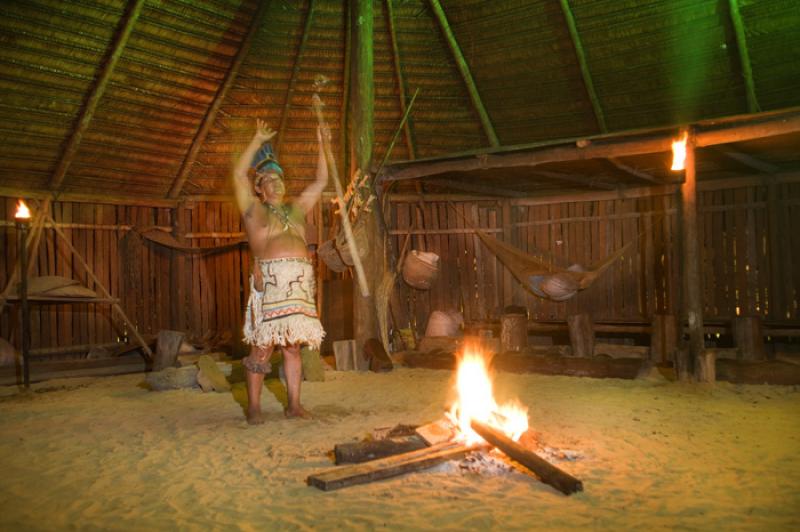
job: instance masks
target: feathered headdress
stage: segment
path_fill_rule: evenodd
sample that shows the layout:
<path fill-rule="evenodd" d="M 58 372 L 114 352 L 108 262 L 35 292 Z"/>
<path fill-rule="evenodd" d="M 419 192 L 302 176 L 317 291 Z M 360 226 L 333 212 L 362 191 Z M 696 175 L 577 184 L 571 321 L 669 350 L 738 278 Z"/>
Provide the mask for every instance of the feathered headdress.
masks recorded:
<path fill-rule="evenodd" d="M 275 156 L 271 143 L 268 141 L 263 143 L 252 159 L 250 166 L 253 174 L 265 172 L 269 171 L 277 173 L 282 176 L 284 173 Z"/>

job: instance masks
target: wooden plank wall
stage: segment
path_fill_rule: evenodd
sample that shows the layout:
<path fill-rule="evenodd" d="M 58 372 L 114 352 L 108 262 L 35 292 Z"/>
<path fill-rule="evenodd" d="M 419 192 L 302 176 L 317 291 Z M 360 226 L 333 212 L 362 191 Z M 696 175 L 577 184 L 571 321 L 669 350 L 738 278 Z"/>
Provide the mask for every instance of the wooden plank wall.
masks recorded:
<path fill-rule="evenodd" d="M 467 321 L 498 320 L 505 305 L 524 305 L 534 320 L 564 320 L 571 314 L 588 311 L 596 321 L 650 322 L 654 313 L 679 313 L 681 274 L 676 250 L 679 243 L 677 194 L 633 198 L 545 204 L 506 199 L 466 202 L 392 202 L 391 214 L 395 244 L 399 247 L 409 234 L 412 248 L 435 252 L 441 259 L 440 277 L 430 291 L 419 291 L 400 284 L 392 307 L 399 326 L 413 326 L 422 335 L 431 310 L 460 310 Z M 768 209 L 768 187 L 764 185 L 701 191 L 698 205 L 703 264 L 706 320 L 726 321 L 737 315 L 758 315 L 776 323 L 800 320 L 800 237 L 791 228 L 800 225 L 800 185 L 793 183 L 777 184 L 773 211 Z M 527 252 L 563 267 L 576 263 L 588 268 L 631 241 L 634 247 L 589 288 L 563 303 L 542 299 L 525 290 L 471 232 L 474 226 Z M 773 216 L 777 246 L 774 252 L 770 251 L 769 216 Z M 771 286 L 784 287 L 776 298 L 770 296 Z"/>
<path fill-rule="evenodd" d="M 527 205 L 522 201 L 391 203 L 390 220 L 396 250 L 410 233 L 410 248 L 436 252 L 441 258 L 441 275 L 430 291 L 413 290 L 400 281 L 391 308 L 398 326 L 413 324 L 421 334 L 432 309 L 461 310 L 469 321 L 496 320 L 506 305 L 524 305 L 536 320 L 562 320 L 575 312 L 590 312 L 597 321 L 650 321 L 653 314 L 678 310 L 680 271 L 676 256 L 677 220 L 676 195 L 659 195 L 639 198 Z M 102 283 L 116 297 L 140 332 L 154 334 L 163 329 L 183 330 L 196 337 L 238 338 L 244 308 L 248 295 L 249 254 L 245 246 L 212 255 L 194 255 L 164 249 L 124 229 L 129 226 L 175 227 L 182 240 L 196 247 L 220 244 L 241 231 L 239 213 L 232 203 L 198 201 L 171 208 L 54 202 L 53 214 L 57 223 L 82 225 L 63 228 L 66 235 L 86 259 Z M 706 312 L 706 321 L 727 320 L 736 315 L 756 314 L 774 322 L 798 322 L 800 312 L 800 183 L 786 183 L 700 191 L 699 199 Z M 550 253 L 555 264 L 590 266 L 631 240 L 635 247 L 588 289 L 563 304 L 544 300 L 528 293 L 472 234 L 473 225 L 532 254 Z M 131 337 L 120 318 L 106 304 L 32 306 L 32 348 L 109 343 Z M 33 275 L 55 274 L 71 277 L 92 288 L 90 281 L 52 229 L 46 229 L 32 268 Z M 17 258 L 17 236 L 12 221 L 16 199 L 1 197 L 0 208 L 0 286 L 4 287 Z M 16 343 L 17 318 L 7 305 L 0 314 L 0 336 Z M 322 228 L 323 241 L 329 235 L 330 205 L 326 202 L 309 216 L 308 223 Z M 321 266 L 321 279 L 350 278 L 349 274 L 334 274 Z"/>

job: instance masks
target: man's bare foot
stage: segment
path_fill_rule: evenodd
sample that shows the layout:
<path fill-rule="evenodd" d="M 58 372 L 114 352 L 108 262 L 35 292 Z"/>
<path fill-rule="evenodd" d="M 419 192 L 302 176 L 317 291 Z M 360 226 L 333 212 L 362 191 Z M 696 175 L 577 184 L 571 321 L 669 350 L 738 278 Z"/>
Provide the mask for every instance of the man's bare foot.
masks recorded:
<path fill-rule="evenodd" d="M 285 418 L 291 418 L 312 419 L 313 417 L 311 413 L 306 410 L 301 406 L 295 407 L 289 407 L 284 410 Z"/>
<path fill-rule="evenodd" d="M 247 420 L 248 424 L 253 425 L 257 425 L 264 424 L 265 420 L 259 408 L 257 409 L 248 409 L 247 414 Z"/>

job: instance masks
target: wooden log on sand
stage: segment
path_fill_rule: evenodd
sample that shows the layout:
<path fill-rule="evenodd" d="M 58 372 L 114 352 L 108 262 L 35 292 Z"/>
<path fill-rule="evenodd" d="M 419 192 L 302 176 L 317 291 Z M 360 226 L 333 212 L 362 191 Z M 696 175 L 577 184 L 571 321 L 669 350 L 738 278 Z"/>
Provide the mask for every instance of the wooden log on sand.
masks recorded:
<path fill-rule="evenodd" d="M 543 459 L 531 451 L 523 447 L 509 438 L 501 432 L 487 425 L 476 420 L 471 420 L 471 427 L 490 444 L 496 447 L 508 456 L 534 473 L 541 481 L 554 487 L 566 495 L 583 490 L 582 482 Z"/>
<path fill-rule="evenodd" d="M 388 478 L 429 468 L 446 461 L 460 458 L 471 452 L 480 448 L 480 446 L 470 446 L 461 444 L 448 443 L 364 463 L 334 468 L 309 476 L 306 481 L 308 485 L 327 491 Z"/>
<path fill-rule="evenodd" d="M 334 446 L 335 463 L 338 465 L 353 463 L 360 463 L 395 455 L 406 453 L 428 447 L 423 439 L 419 437 L 413 437 L 405 439 L 396 439 L 374 440 L 340 444 Z"/>

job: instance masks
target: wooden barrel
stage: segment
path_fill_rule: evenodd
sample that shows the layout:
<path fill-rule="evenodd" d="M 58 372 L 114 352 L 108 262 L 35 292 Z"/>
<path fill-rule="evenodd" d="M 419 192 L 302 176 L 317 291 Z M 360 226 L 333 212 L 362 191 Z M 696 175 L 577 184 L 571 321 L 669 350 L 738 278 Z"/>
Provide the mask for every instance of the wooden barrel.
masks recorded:
<path fill-rule="evenodd" d="M 405 257 L 402 272 L 402 276 L 406 283 L 415 288 L 427 291 L 438 276 L 440 259 L 436 253 L 413 250 Z"/>

